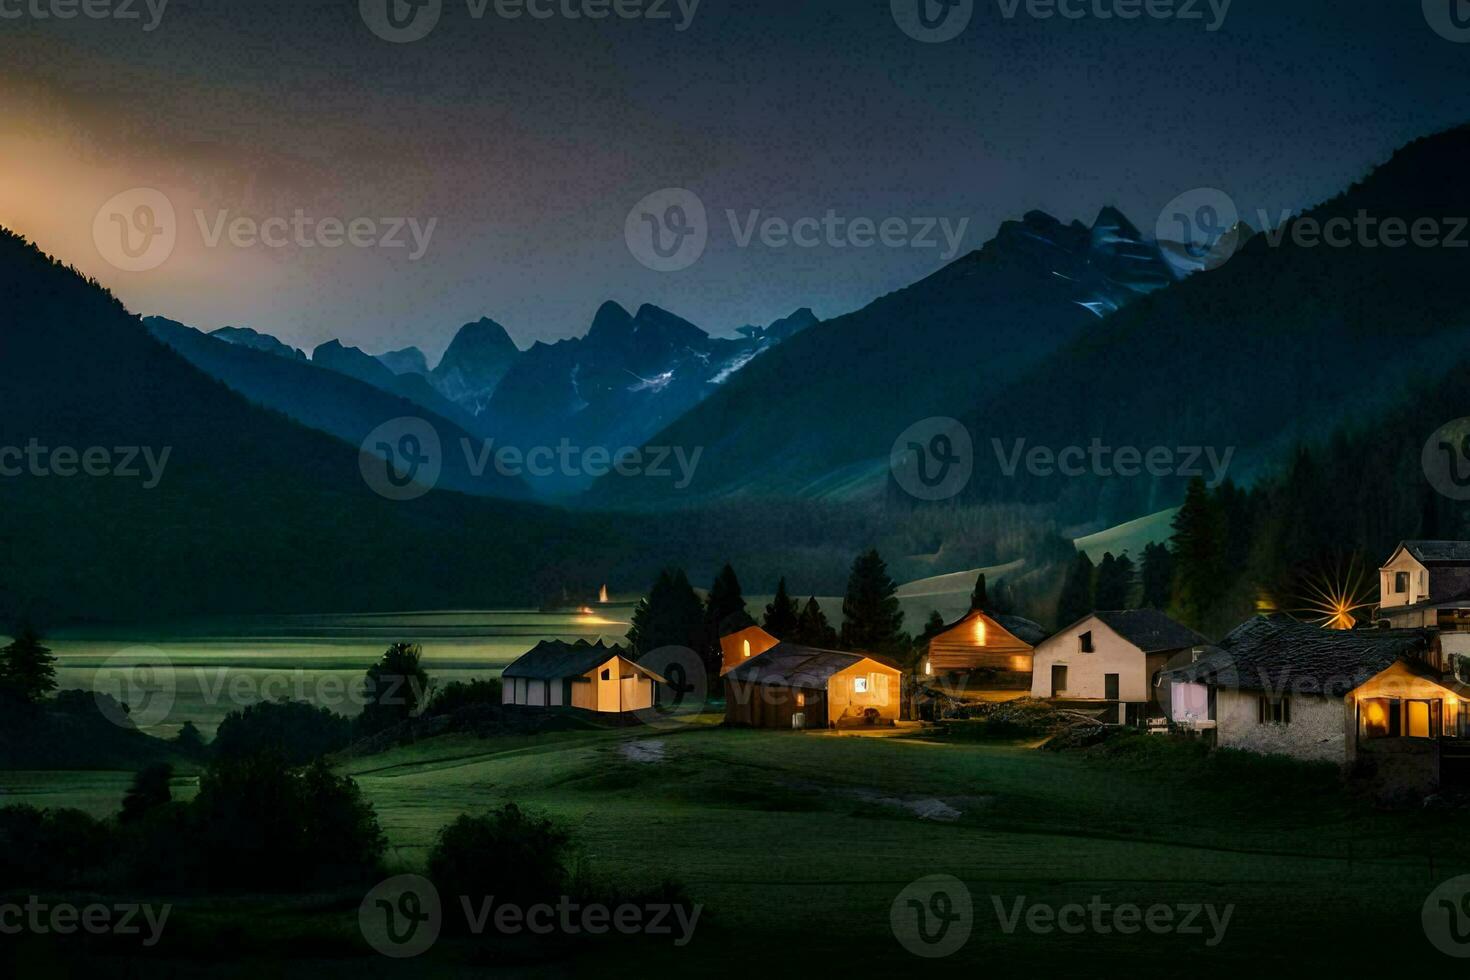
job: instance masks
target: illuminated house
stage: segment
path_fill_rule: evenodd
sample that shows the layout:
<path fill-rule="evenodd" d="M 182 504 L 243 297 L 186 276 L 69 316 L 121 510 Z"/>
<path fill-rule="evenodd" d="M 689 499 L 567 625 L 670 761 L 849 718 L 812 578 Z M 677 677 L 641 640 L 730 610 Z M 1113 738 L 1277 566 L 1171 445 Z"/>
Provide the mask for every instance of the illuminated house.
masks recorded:
<path fill-rule="evenodd" d="M 1380 618 L 1396 628 L 1425 628 L 1453 632 L 1470 632 L 1470 541 L 1406 541 L 1401 543 L 1390 558 L 1380 569 Z"/>
<path fill-rule="evenodd" d="M 1094 704 L 1109 709 L 1104 719 L 1110 723 L 1138 723 L 1152 715 L 1162 715 L 1162 708 L 1154 703 L 1154 680 L 1181 653 L 1206 645 L 1209 640 L 1155 609 L 1093 612 L 1044 641 L 1035 649 L 1030 690 L 1032 697 Z"/>
<path fill-rule="evenodd" d="M 571 708 L 600 713 L 623 713 L 651 708 L 654 704 L 656 684 L 665 682 L 662 677 L 628 659 L 624 648 L 579 640 L 574 644 L 557 641 L 544 641 L 505 668 L 502 674 L 503 685 L 502 704 L 544 709 Z"/>
<path fill-rule="evenodd" d="M 814 729 L 890 725 L 899 718 L 901 695 L 901 673 L 897 668 L 871 657 L 853 653 L 824 650 L 782 642 L 725 674 L 726 724 L 741 726 L 789 729 Z"/>
<path fill-rule="evenodd" d="M 935 678 L 962 673 L 970 674 L 966 684 L 967 693 L 989 700 L 1007 700 L 1025 696 L 1031 685 L 1032 659 L 1034 646 L 1046 637 L 1045 630 L 1037 624 L 1022 617 L 992 614 L 973 609 L 956 622 L 947 626 L 930 640 L 920 671 L 923 677 Z"/>
<path fill-rule="evenodd" d="M 721 676 L 726 675 L 729 671 L 775 647 L 781 641 L 750 621 L 750 624 L 721 635 L 720 642 L 722 657 Z"/>
<path fill-rule="evenodd" d="M 1433 791 L 1446 781 L 1463 782 L 1470 760 L 1470 719 L 1465 705 L 1470 689 L 1456 679 L 1434 631 L 1373 629 L 1346 631 L 1324 630 L 1283 617 L 1259 617 L 1244 624 L 1193 662 L 1165 672 L 1159 687 L 1168 690 L 1172 716 L 1177 723 L 1214 732 L 1216 745 L 1336 762 L 1387 790 Z"/>

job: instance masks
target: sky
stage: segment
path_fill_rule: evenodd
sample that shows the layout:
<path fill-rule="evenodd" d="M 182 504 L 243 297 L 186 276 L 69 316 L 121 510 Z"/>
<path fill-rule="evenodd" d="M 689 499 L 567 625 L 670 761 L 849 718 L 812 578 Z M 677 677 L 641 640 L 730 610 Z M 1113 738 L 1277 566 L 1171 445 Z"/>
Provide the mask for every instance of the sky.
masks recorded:
<path fill-rule="evenodd" d="M 436 359 L 462 323 L 490 316 L 522 346 L 583 334 L 602 301 L 658 304 L 719 335 L 809 306 L 823 317 L 837 316 L 929 274 L 1032 208 L 1089 223 L 1103 205 L 1116 205 L 1148 232 L 1169 200 L 1197 187 L 1222 189 L 1248 220 L 1328 199 L 1411 139 L 1470 120 L 1470 47 L 1442 22 L 1452 0 L 1214 0 L 1148 0 L 1175 17 L 1105 17 L 1144 0 L 1060 0 L 1077 17 L 1044 16 L 1053 0 L 964 0 L 936 30 L 964 28 L 947 40 L 920 40 L 918 3 L 938 18 L 938 0 L 619 0 L 415 0 L 235 0 L 0 0 L 0 222 L 112 288 L 132 310 L 201 326 L 248 325 L 306 349 L 334 338 L 374 353 L 415 343 Z M 651 228 L 694 233 L 661 239 L 673 256 L 649 250 Z M 134 230 L 149 247 L 139 258 L 117 250 Z M 390 1 L 408 33 L 395 35 L 384 14 Z M 803 229 L 798 245 L 769 218 Z"/>

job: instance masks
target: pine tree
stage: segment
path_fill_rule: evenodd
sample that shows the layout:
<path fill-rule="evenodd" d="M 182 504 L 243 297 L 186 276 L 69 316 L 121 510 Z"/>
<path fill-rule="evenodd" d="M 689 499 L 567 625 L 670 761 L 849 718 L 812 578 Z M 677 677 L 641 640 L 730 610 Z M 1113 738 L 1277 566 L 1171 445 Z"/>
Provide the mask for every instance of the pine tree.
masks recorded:
<path fill-rule="evenodd" d="M 1101 610 L 1120 610 L 1129 608 L 1129 601 L 1133 590 L 1134 568 L 1133 563 L 1126 553 L 1120 558 L 1116 558 L 1109 552 L 1104 555 L 1097 570 L 1094 607 Z"/>
<path fill-rule="evenodd" d="M 357 723 L 363 734 L 371 735 L 416 716 L 429 695 L 429 677 L 421 664 L 422 652 L 421 645 L 402 642 L 391 644 L 380 659 L 366 671 L 365 704 Z"/>
<path fill-rule="evenodd" d="M 780 640 L 788 640 L 796 633 L 800 612 L 796 603 L 788 593 L 786 580 L 783 576 L 779 581 L 776 593 L 771 603 L 766 606 L 763 627 L 766 632 Z"/>
<path fill-rule="evenodd" d="M 926 647 L 929 641 L 942 632 L 946 624 L 942 616 L 938 610 L 932 610 L 925 624 L 924 629 L 916 640 L 916 644 L 922 647 Z"/>
<path fill-rule="evenodd" d="M 994 615 L 1015 615 L 1017 606 L 1014 589 L 1006 579 L 999 579 L 990 593 L 988 611 Z"/>
<path fill-rule="evenodd" d="M 133 822 L 150 810 L 168 804 L 172 800 L 170 783 L 173 775 L 172 765 L 162 763 L 144 769 L 136 773 L 131 785 L 124 797 L 118 821 L 124 824 Z"/>
<path fill-rule="evenodd" d="M 987 590 L 986 575 L 982 572 L 978 577 L 970 599 L 970 611 L 987 610 L 990 604 Z"/>
<path fill-rule="evenodd" d="M 1213 613 L 1228 583 L 1224 582 L 1225 532 L 1223 515 L 1201 478 L 1196 477 L 1189 483 L 1185 501 L 1173 522 L 1172 552 L 1175 565 L 1173 604 L 1176 612 L 1187 625 L 1201 629 Z"/>
<path fill-rule="evenodd" d="M 810 597 L 800 613 L 794 640 L 798 644 L 825 649 L 834 648 L 838 642 L 836 630 L 831 626 L 815 597 Z"/>
<path fill-rule="evenodd" d="M 1164 610 L 1168 607 L 1173 590 L 1174 563 L 1172 555 L 1166 545 L 1159 543 L 1150 543 L 1145 546 L 1141 572 L 1142 607 Z"/>
<path fill-rule="evenodd" d="M 736 616 L 748 623 L 750 620 L 738 578 L 732 566 L 727 562 L 721 569 L 710 588 L 705 606 L 704 639 L 706 645 L 718 647 L 719 638 L 724 634 L 726 621 Z"/>
<path fill-rule="evenodd" d="M 51 650 L 43 645 L 42 637 L 29 625 L 18 628 L 14 641 L 0 650 L 0 693 L 26 703 L 36 703 L 56 688 L 55 669 L 56 659 Z"/>
<path fill-rule="evenodd" d="M 665 646 L 678 646 L 708 653 L 705 629 L 705 607 L 690 584 L 686 574 L 679 568 L 670 568 L 660 572 L 647 597 L 640 601 L 634 613 L 627 638 L 634 654 L 640 656 Z"/>
<path fill-rule="evenodd" d="M 1095 607 L 1093 585 L 1094 566 L 1087 554 L 1079 551 L 1066 576 L 1058 601 L 1055 625 L 1060 629 L 1070 625 L 1092 612 Z"/>
<path fill-rule="evenodd" d="M 876 550 L 871 550 L 854 559 L 843 604 L 843 621 L 840 640 L 845 649 L 882 653 L 902 653 L 908 646 L 908 639 L 902 631 L 903 614 L 896 596 L 897 585 L 887 572 L 886 565 Z"/>

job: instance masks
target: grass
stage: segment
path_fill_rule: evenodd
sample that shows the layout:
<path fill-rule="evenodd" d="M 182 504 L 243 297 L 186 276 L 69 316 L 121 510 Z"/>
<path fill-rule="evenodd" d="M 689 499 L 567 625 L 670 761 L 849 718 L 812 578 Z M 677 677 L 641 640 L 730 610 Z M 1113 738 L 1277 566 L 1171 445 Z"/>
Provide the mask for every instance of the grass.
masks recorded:
<path fill-rule="evenodd" d="M 901 889 L 926 874 L 950 874 L 965 882 L 976 902 L 972 940 L 944 968 L 1004 962 L 1009 972 L 1037 969 L 1049 976 L 1106 976 L 1152 963 L 1162 975 L 1233 975 L 1284 954 L 1309 968 L 1453 965 L 1427 943 L 1418 916 L 1434 886 L 1470 870 L 1470 847 L 1458 812 L 1379 812 L 1342 793 L 1331 770 L 1225 752 L 1204 758 L 1196 746 L 1152 739 L 1078 752 L 1051 752 L 1015 745 L 698 728 L 675 731 L 610 730 L 482 739 L 452 735 L 343 763 L 372 802 L 390 839 L 393 871 L 419 870 L 438 830 L 460 813 L 476 813 L 510 800 L 554 816 L 572 826 L 591 873 L 631 889 L 676 877 L 707 910 L 694 944 L 684 951 L 644 945 L 596 963 L 620 974 L 638 966 L 715 972 L 783 960 L 785 950 L 827 961 L 842 973 L 924 968 L 892 939 L 888 910 Z M 1225 940 L 1208 949 L 1203 936 L 1008 934 L 999 926 L 994 904 L 1088 902 L 1095 896 L 1107 903 L 1233 905 Z M 69 773 L 48 790 L 49 775 L 23 774 L 31 793 L 99 802 L 115 789 L 97 774 Z M 351 936 L 351 907 L 317 912 L 321 929 Z M 959 814 L 950 822 L 920 819 L 915 810 L 935 799 Z M 626 751 L 639 738 L 663 742 L 660 754 Z M 434 960 L 461 965 L 469 954 L 449 945 Z M 16 776 L 0 774 L 0 785 L 13 790 Z"/>

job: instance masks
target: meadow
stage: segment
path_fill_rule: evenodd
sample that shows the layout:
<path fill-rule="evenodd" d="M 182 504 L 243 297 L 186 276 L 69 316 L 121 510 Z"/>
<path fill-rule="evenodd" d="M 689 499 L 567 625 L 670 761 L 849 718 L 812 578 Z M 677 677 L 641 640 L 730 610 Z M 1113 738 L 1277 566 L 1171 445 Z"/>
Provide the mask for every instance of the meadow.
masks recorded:
<path fill-rule="evenodd" d="M 888 916 L 899 891 L 923 876 L 947 873 L 965 882 L 974 902 L 971 939 L 942 967 L 996 965 L 1053 976 L 1107 976 L 1140 970 L 1165 976 L 1238 974 L 1272 960 L 1312 969 L 1351 966 L 1352 975 L 1422 964 L 1453 966 L 1426 941 L 1419 912 L 1437 884 L 1470 871 L 1463 811 L 1381 811 L 1343 792 L 1332 770 L 1230 755 L 1206 757 L 1193 746 L 1149 739 L 1120 754 L 1097 750 L 1054 752 L 1028 745 L 952 742 L 911 731 L 888 737 L 731 730 L 706 722 L 671 731 L 589 731 L 482 739 L 454 734 L 339 763 L 372 802 L 390 842 L 389 872 L 419 871 L 439 829 L 461 813 L 480 813 L 511 800 L 572 827 L 586 872 L 629 890 L 677 879 L 705 909 L 694 943 L 682 949 L 651 941 L 610 941 L 535 969 L 576 972 L 591 965 L 621 975 L 649 965 L 695 973 L 763 972 L 770 960 L 830 961 L 839 972 L 925 967 L 895 941 Z M 1008 930 L 1003 920 L 1017 908 L 1095 903 L 1229 908 L 1225 929 L 1167 935 Z M 8 798 L 101 811 L 120 800 L 128 774 L 0 774 Z M 367 954 L 355 942 L 353 897 L 292 904 L 290 931 L 332 937 L 329 973 Z M 481 961 L 470 941 L 445 940 L 408 975 L 451 974 Z M 213 901 L 192 918 L 181 909 L 186 934 L 241 904 Z M 282 915 L 281 905 L 255 903 L 262 916 Z M 262 942 L 240 951 L 246 959 L 274 946 Z M 183 775 L 174 788 L 187 795 L 191 778 Z"/>

